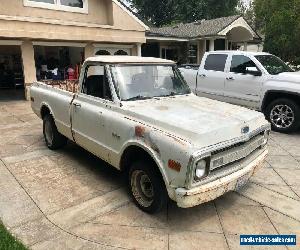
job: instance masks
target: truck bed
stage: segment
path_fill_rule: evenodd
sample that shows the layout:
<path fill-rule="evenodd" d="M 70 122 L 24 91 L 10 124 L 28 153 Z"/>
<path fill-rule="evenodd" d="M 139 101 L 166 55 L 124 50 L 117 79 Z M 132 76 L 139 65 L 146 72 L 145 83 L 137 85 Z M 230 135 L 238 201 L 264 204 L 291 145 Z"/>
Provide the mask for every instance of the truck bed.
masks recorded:
<path fill-rule="evenodd" d="M 79 81 L 77 80 L 42 80 L 44 81 L 39 81 L 49 86 L 63 90 L 73 93 L 77 93 L 79 88 Z"/>

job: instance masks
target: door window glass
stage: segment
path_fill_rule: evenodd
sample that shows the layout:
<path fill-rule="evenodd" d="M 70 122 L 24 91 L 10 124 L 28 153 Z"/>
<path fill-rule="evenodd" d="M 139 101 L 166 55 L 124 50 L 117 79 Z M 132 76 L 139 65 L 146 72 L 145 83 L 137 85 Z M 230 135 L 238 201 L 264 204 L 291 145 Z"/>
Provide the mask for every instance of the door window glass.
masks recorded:
<path fill-rule="evenodd" d="M 230 72 L 244 74 L 246 74 L 246 69 L 249 68 L 255 68 L 258 70 L 255 63 L 248 57 L 241 55 L 234 55 L 232 58 L 231 69 L 230 67 Z"/>
<path fill-rule="evenodd" d="M 204 69 L 207 70 L 217 71 L 224 72 L 227 59 L 228 55 L 222 54 L 210 54 L 212 55 L 208 55 L 205 64 Z"/>
<path fill-rule="evenodd" d="M 82 89 L 82 93 L 99 98 L 108 100 L 112 100 L 112 97 L 106 70 L 104 66 L 98 65 L 96 66 L 88 66 L 86 70 L 83 82 Z"/>

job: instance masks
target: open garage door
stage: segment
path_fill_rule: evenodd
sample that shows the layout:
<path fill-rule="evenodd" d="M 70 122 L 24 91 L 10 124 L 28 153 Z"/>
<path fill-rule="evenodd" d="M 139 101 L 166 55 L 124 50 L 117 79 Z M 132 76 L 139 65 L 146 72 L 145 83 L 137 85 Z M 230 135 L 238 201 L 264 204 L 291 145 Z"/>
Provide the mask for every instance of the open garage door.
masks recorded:
<path fill-rule="evenodd" d="M 22 60 L 21 54 L 21 50 L 20 46 L 16 45 L 0 45 L 0 99 L 15 99 L 24 98 L 24 78 Z"/>

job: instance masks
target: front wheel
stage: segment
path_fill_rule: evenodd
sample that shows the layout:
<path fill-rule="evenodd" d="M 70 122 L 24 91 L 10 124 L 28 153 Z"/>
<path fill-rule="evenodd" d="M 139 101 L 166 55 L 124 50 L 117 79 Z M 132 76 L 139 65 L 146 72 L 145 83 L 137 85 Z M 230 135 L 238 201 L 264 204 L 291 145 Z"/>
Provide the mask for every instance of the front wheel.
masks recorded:
<path fill-rule="evenodd" d="M 130 169 L 128 178 L 128 182 L 130 193 L 136 205 L 142 210 L 148 213 L 153 214 L 158 212 L 162 210 L 166 206 L 168 199 L 166 188 L 159 171 L 158 171 L 156 166 L 150 162 L 141 160 L 133 163 Z"/>
<path fill-rule="evenodd" d="M 273 101 L 266 109 L 266 114 L 267 118 L 270 122 L 274 131 L 284 133 L 290 133 L 295 131 L 299 128 L 300 124 L 300 109 L 298 105 L 294 101 L 287 99 L 284 98 Z"/>

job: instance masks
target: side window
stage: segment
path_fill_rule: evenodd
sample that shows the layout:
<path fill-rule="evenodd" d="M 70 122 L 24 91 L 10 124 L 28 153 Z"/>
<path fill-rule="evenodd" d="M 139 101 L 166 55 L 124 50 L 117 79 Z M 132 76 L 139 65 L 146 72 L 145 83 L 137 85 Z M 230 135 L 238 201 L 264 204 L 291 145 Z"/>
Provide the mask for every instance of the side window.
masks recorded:
<path fill-rule="evenodd" d="M 246 74 L 246 69 L 249 68 L 255 68 L 258 70 L 255 63 L 248 57 L 247 56 L 239 55 L 234 55 L 232 58 L 231 66 L 230 71 L 231 72 L 235 73 Z"/>
<path fill-rule="evenodd" d="M 112 97 L 106 70 L 104 66 L 98 65 L 90 65 L 92 66 L 87 66 L 84 77 L 82 87 L 82 93 L 92 96 L 107 100 L 112 100 Z"/>
<path fill-rule="evenodd" d="M 224 72 L 227 59 L 228 55 L 222 54 L 212 54 L 207 56 L 205 64 L 204 69 L 207 70 L 217 71 Z"/>

